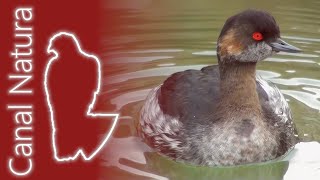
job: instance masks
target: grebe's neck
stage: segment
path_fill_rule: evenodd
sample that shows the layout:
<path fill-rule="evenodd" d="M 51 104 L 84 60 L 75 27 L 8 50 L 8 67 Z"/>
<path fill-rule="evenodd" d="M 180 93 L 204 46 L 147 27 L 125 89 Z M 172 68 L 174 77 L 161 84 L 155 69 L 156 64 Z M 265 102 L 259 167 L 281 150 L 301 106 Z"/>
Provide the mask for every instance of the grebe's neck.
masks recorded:
<path fill-rule="evenodd" d="M 228 108 L 241 114 L 245 113 L 249 113 L 254 116 L 261 116 L 261 107 L 258 96 L 256 88 L 256 62 L 239 62 L 235 61 L 233 62 L 229 61 L 225 63 L 219 61 L 220 80 L 220 84 L 221 100 L 222 108 Z"/>

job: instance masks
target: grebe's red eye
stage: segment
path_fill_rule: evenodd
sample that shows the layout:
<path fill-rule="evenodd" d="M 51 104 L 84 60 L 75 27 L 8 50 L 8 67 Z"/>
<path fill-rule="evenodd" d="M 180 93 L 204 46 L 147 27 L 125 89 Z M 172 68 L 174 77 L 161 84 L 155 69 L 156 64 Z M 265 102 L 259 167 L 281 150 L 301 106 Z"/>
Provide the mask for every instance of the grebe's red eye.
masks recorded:
<path fill-rule="evenodd" d="M 259 41 L 261 41 L 263 39 L 263 35 L 259 32 L 254 32 L 252 36 L 254 40 Z"/>

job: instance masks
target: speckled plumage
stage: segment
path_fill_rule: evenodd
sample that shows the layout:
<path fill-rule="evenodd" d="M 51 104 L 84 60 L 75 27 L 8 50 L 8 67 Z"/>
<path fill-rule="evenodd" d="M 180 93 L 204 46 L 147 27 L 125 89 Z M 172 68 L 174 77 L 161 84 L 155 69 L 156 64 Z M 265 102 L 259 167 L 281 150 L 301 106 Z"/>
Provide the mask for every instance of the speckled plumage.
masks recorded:
<path fill-rule="evenodd" d="M 277 87 L 257 76 L 257 90 L 263 110 L 263 114 L 268 118 L 264 123 L 265 128 L 269 128 L 269 131 L 262 135 L 259 129 L 260 125 L 253 125 L 250 120 L 242 124 L 227 124 L 223 122 L 213 122 L 209 120 L 207 116 L 213 112 L 220 93 L 218 88 L 213 88 L 214 85 L 219 84 L 219 73 L 218 66 L 208 66 L 199 71 L 195 70 L 180 72 L 174 74 L 163 84 L 172 86 L 170 88 L 161 85 L 153 89 L 148 96 L 141 112 L 139 133 L 148 144 L 161 154 L 176 160 L 192 164 L 213 166 L 218 165 L 232 165 L 253 162 L 260 162 L 272 159 L 282 155 L 295 145 L 297 139 L 293 135 L 295 130 L 293 124 L 291 113 L 287 103 Z M 188 86 L 195 88 L 184 88 L 186 82 L 190 82 Z M 201 77 L 202 81 L 192 79 L 196 77 Z M 175 82 L 173 87 L 168 81 Z M 251 132 L 246 131 L 251 127 Z M 248 142 L 253 143 L 249 147 Z M 208 82 L 211 86 L 206 86 Z M 162 93 L 161 89 L 166 89 Z M 161 108 L 161 105 L 166 107 Z"/>
<path fill-rule="evenodd" d="M 182 162 L 198 165 L 214 166 L 221 165 L 235 165 L 267 161 L 285 154 L 297 141 L 294 125 L 289 107 L 285 99 L 277 87 L 271 83 L 264 80 L 255 74 L 256 63 L 276 53 L 269 43 L 275 41 L 279 36 L 279 29 L 271 15 L 265 12 L 248 10 L 230 18 L 223 28 L 219 37 L 217 51 L 219 66 L 214 65 L 206 67 L 200 70 L 188 70 L 171 75 L 163 84 L 151 90 L 141 111 L 138 132 L 147 144 L 163 155 Z M 257 42 L 247 35 L 257 30 L 264 30 L 266 37 L 265 41 Z"/>

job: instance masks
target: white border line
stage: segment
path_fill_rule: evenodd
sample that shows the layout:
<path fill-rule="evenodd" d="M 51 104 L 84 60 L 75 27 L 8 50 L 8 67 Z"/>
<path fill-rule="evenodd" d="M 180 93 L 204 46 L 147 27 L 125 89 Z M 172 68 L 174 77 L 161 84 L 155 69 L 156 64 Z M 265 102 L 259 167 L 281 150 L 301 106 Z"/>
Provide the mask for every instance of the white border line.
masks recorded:
<path fill-rule="evenodd" d="M 52 131 L 52 145 L 54 153 L 54 157 L 58 162 L 70 161 L 75 160 L 80 155 L 87 161 L 91 160 L 103 147 L 111 136 L 115 128 L 119 118 L 119 114 L 98 113 L 91 112 L 96 100 L 96 96 L 100 93 L 101 75 L 101 67 L 99 59 L 95 56 L 91 54 L 87 54 L 86 52 L 82 51 L 80 44 L 78 40 L 74 34 L 67 32 L 59 32 L 50 37 L 49 44 L 47 48 L 47 54 L 53 53 L 54 57 L 51 58 L 46 66 L 44 77 L 44 85 L 47 103 L 50 111 L 50 116 Z M 95 59 L 95 60 L 98 65 L 98 82 L 96 91 L 94 93 L 91 104 L 90 103 L 88 107 L 87 116 L 98 117 L 96 116 L 107 117 L 114 117 L 114 121 L 109 131 L 102 142 L 100 144 L 88 157 L 81 148 L 78 149 L 74 156 L 60 157 L 58 155 L 58 151 L 55 137 L 56 133 L 56 129 L 54 115 L 54 110 L 51 104 L 50 94 L 47 85 L 48 75 L 52 62 L 58 59 L 59 55 L 56 50 L 52 49 L 52 43 L 54 39 L 61 36 L 67 36 L 72 38 L 76 44 L 78 51 L 83 55 L 87 57 Z"/>

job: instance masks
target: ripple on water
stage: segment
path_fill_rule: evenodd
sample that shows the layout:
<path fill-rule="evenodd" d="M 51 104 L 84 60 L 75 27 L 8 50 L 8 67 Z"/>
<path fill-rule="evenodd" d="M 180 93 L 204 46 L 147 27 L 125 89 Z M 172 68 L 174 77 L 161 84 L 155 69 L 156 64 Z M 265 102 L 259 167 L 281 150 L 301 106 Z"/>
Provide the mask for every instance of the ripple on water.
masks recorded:
<path fill-rule="evenodd" d="M 292 62 L 307 63 L 316 63 L 316 62 L 312 60 L 302 59 L 293 59 L 277 58 L 273 57 L 271 58 L 272 57 L 268 58 L 264 61 L 277 62 Z"/>
<path fill-rule="evenodd" d="M 286 70 L 287 73 L 295 73 L 297 71 L 293 70 Z"/>
<path fill-rule="evenodd" d="M 112 64 L 123 63 L 127 63 L 148 62 L 158 60 L 170 59 L 174 57 L 172 56 L 151 56 L 147 57 L 119 57 L 113 58 L 109 60 L 106 61 L 105 64 Z"/>
<path fill-rule="evenodd" d="M 287 86 L 303 86 L 302 89 L 306 91 L 296 90 L 281 90 L 284 94 L 288 95 L 299 101 L 303 103 L 309 107 L 314 109 L 320 111 L 320 80 L 311 79 L 305 78 L 297 78 L 285 79 L 278 78 L 274 79 L 269 79 L 274 83 L 279 84 Z"/>
<path fill-rule="evenodd" d="M 320 113 L 320 102 L 318 98 L 320 98 L 320 96 L 315 95 L 313 94 L 300 91 L 290 90 L 282 90 L 281 92 L 292 97 L 308 106 L 309 107 L 319 111 Z"/>
<path fill-rule="evenodd" d="M 143 78 L 158 76 L 168 76 L 176 72 L 185 70 L 190 69 L 196 69 L 198 70 L 207 65 L 190 65 L 186 66 L 182 66 L 166 67 L 162 67 L 147 69 L 139 71 L 131 72 L 117 75 L 111 76 L 104 78 L 104 84 L 113 84 L 122 82 L 127 81 L 132 79 Z"/>
<path fill-rule="evenodd" d="M 284 180 L 299 180 L 303 179 L 310 180 L 318 180 L 320 176 L 320 154 L 317 152 L 320 152 L 320 144 L 317 142 L 301 142 L 295 146 L 295 149 L 288 155 L 286 159 L 290 162 L 287 172 L 284 177 Z"/>
<path fill-rule="evenodd" d="M 132 91 L 125 93 L 122 94 L 111 99 L 111 103 L 115 105 L 116 105 L 116 110 L 120 110 L 123 106 L 128 104 L 131 103 L 141 101 L 145 99 L 145 98 L 148 94 L 151 89 L 144 89 L 142 90 Z"/>
<path fill-rule="evenodd" d="M 204 167 L 193 167 L 167 161 L 170 167 L 169 170 L 164 170 L 160 176 L 153 172 L 152 165 L 149 166 L 145 154 L 155 152 L 150 148 L 137 137 L 127 137 L 125 138 L 111 138 L 108 143 L 111 148 L 104 148 L 102 156 L 100 156 L 101 160 L 101 165 L 107 167 L 113 166 L 136 175 L 160 180 L 171 179 L 170 176 L 176 177 L 180 175 L 172 175 L 170 170 L 171 168 L 182 172 L 184 168 L 192 173 L 203 174 L 203 178 L 207 179 L 210 177 L 217 177 L 216 173 L 218 173 L 219 179 L 231 179 L 229 175 L 241 169 L 243 169 L 247 172 L 258 173 L 252 177 L 258 177 L 260 173 L 263 175 L 267 175 L 268 177 L 263 176 L 264 178 L 271 179 L 275 178 L 275 174 L 267 173 L 271 171 L 273 173 L 278 172 L 273 168 L 280 168 L 272 164 L 270 169 L 267 163 L 256 169 L 250 169 L 250 166 L 238 166 L 229 168 L 217 167 L 206 168 Z M 299 180 L 303 179 L 312 180 L 317 180 L 320 175 L 320 144 L 317 142 L 303 142 L 296 145 L 295 148 L 283 159 L 279 161 L 289 162 L 289 166 L 284 175 L 284 180 Z M 136 167 L 121 163 L 121 160 L 125 160 L 140 165 Z M 253 166 L 259 167 L 259 164 Z M 146 168 L 140 168 L 142 167 L 148 167 Z M 181 175 L 179 176 L 183 177 L 185 176 Z M 201 179 L 201 176 L 197 177 Z M 237 175 L 244 176 L 239 174 Z"/>
<path fill-rule="evenodd" d="M 158 78 L 151 78 L 158 76 L 168 76 L 176 72 L 188 69 L 199 69 L 212 63 L 211 57 L 217 56 L 215 49 L 216 39 L 220 31 L 219 27 L 223 24 L 226 17 L 234 13 L 234 9 L 227 12 L 220 10 L 225 8 L 211 9 L 211 4 L 204 6 L 209 9 L 193 10 L 193 8 L 178 10 L 189 3 L 182 3 L 173 11 L 168 11 L 155 13 L 151 10 L 145 14 L 140 13 L 129 15 L 130 19 L 124 25 L 127 35 L 118 37 L 104 39 L 102 43 L 107 44 L 113 43 L 112 49 L 124 51 L 114 51 L 105 55 L 112 58 L 104 61 L 108 64 L 130 63 L 125 73 L 104 77 L 104 84 L 118 84 L 110 87 L 117 89 L 109 89 L 103 93 L 116 94 L 112 98 L 110 103 L 114 104 L 117 110 L 129 117 L 125 120 L 121 119 L 120 129 L 124 124 L 133 128 L 133 122 L 140 112 L 132 106 L 138 106 L 140 101 L 143 101 L 149 92 L 151 87 L 135 87 L 140 84 L 161 84 Z M 313 5 L 309 6 L 309 0 L 304 7 L 292 7 L 289 3 L 283 7 L 272 9 L 270 11 L 280 17 L 282 34 L 288 34 L 282 37 L 303 49 L 302 53 L 295 54 L 285 53 L 279 53 L 275 56 L 266 60 L 278 63 L 265 63 L 269 66 L 259 66 L 258 74 L 278 85 L 286 96 L 294 106 L 295 114 L 303 113 L 304 108 L 320 110 L 320 81 L 312 78 L 320 77 L 311 72 L 305 73 L 310 67 L 316 73 L 320 63 L 320 45 L 319 10 Z M 152 179 L 176 179 L 190 172 L 199 174 L 199 179 L 210 179 L 210 172 L 216 172 L 217 168 L 211 168 L 205 171 L 198 167 L 192 168 L 170 162 L 162 164 L 158 169 L 165 169 L 169 166 L 168 170 L 158 171 L 152 168 L 153 164 L 157 164 L 160 158 L 148 159 L 147 154 L 152 153 L 151 149 L 132 133 L 129 137 L 121 138 L 112 138 L 108 143 L 110 148 L 105 148 L 102 153 L 102 166 L 108 167 L 113 166 L 131 174 Z M 320 175 L 320 144 L 315 142 L 309 143 L 299 143 L 285 160 L 291 162 L 283 180 L 318 180 Z M 303 130 L 302 134 L 312 136 L 317 133 L 315 127 L 319 127 L 319 114 L 304 114 L 302 118 L 297 120 L 297 128 Z M 259 171 L 242 171 L 242 174 L 260 175 L 271 169 L 263 169 Z M 228 168 L 220 175 L 227 176 L 235 172 L 237 168 Z M 126 85 L 126 93 L 121 89 L 122 85 Z M 136 85 L 131 90 L 128 82 Z M 130 69 L 132 63 L 136 63 L 134 68 Z M 142 18 L 137 21 L 131 20 L 135 18 Z M 278 169 L 278 166 L 272 166 L 272 169 Z M 140 66 L 146 69 L 136 68 Z M 311 127 L 305 127 L 307 123 Z M 184 64 L 185 58 L 188 62 Z M 129 51 L 126 47 L 130 47 Z M 309 77 L 310 73 L 313 77 Z M 124 114 L 129 112 L 132 114 Z"/>
<path fill-rule="evenodd" d="M 111 138 L 108 142 L 108 146 L 113 148 L 105 148 L 103 149 L 103 153 L 101 157 L 101 165 L 107 167 L 114 166 L 124 171 L 131 173 L 135 175 L 146 177 L 159 180 L 168 180 L 168 178 L 154 174 L 155 173 L 148 172 L 145 170 L 130 166 L 120 163 L 120 159 L 125 159 L 139 164 L 146 165 L 147 163 L 144 153 L 147 152 L 152 152 L 152 148 L 151 150 L 146 144 L 142 142 L 140 138 L 131 136 L 133 137 L 121 138 Z"/>
<path fill-rule="evenodd" d="M 177 64 L 173 63 L 162 63 L 164 64 L 159 64 L 156 66 L 162 67 L 175 66 Z"/>
<path fill-rule="evenodd" d="M 206 51 L 194 52 L 191 54 L 196 55 L 211 56 L 216 56 L 217 54 L 217 52 L 215 51 L 208 51 L 210 50 Z"/>
<path fill-rule="evenodd" d="M 305 78 L 295 78 L 287 79 L 283 79 L 277 78 L 279 79 L 272 79 L 271 81 L 278 84 L 289 86 L 297 86 L 304 85 L 320 87 L 320 80 Z"/>
<path fill-rule="evenodd" d="M 307 38 L 303 37 L 291 36 L 282 36 L 283 38 L 288 39 L 294 40 L 298 40 L 306 42 L 320 42 L 320 39 L 318 38 Z"/>
<path fill-rule="evenodd" d="M 320 56 L 313 54 L 299 53 L 292 53 L 281 52 L 277 53 L 280 55 L 293 56 L 297 57 L 312 58 L 317 58 Z"/>
<path fill-rule="evenodd" d="M 126 53 L 138 53 L 142 54 L 149 53 L 168 53 L 181 52 L 185 50 L 182 49 L 147 49 L 143 50 L 129 51 Z"/>

